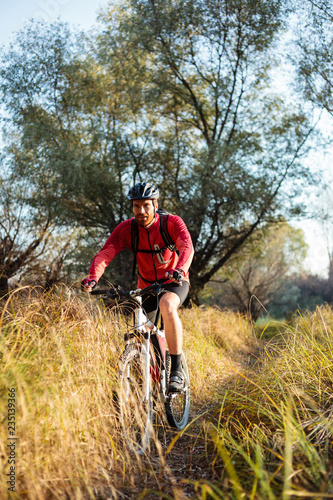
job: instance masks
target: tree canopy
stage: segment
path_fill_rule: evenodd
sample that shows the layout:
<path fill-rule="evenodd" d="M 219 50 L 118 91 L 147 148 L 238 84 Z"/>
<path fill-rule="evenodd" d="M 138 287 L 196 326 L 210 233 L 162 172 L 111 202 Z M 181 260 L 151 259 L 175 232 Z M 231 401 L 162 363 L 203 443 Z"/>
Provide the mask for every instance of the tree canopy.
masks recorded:
<path fill-rule="evenodd" d="M 299 7 L 298 11 L 299 15 L 298 19 L 293 21 L 294 37 L 296 51 L 290 56 L 293 62 L 297 71 L 297 84 L 298 90 L 302 92 L 303 98 L 311 102 L 318 108 L 323 108 L 331 115 L 333 115 L 333 71 L 332 67 L 333 45 L 333 36 L 332 32 L 333 20 L 333 6 L 331 0 L 305 0 Z"/>
<path fill-rule="evenodd" d="M 6 111 L 6 150 L 13 174 L 28 180 L 30 186 L 29 203 L 48 212 L 57 225 L 85 228 L 85 238 L 103 242 L 118 222 L 131 215 L 125 193 L 133 183 L 142 180 L 153 180 L 161 189 L 161 206 L 185 218 L 196 249 L 192 270 L 192 294 L 196 298 L 199 291 L 228 261 L 257 229 L 281 213 L 288 217 L 301 209 L 296 200 L 300 182 L 307 183 L 311 178 L 301 162 L 312 127 L 300 106 L 287 107 L 283 97 L 270 88 L 270 72 L 276 63 L 274 50 L 285 21 L 285 3 L 281 1 L 251 0 L 190 0 L 184 1 L 135 0 L 113 7 L 107 6 L 100 14 L 100 28 L 94 37 L 88 39 L 59 22 L 52 24 L 30 22 L 3 55 L 0 62 L 1 101 Z M 123 280 L 129 268 L 123 265 L 119 275 Z"/>

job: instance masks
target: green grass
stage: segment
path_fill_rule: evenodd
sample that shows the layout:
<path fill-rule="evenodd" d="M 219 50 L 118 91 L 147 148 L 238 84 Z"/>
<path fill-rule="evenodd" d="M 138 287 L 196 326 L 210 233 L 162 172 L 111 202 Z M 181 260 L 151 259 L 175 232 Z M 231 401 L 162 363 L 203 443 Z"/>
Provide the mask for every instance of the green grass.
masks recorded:
<path fill-rule="evenodd" d="M 266 341 L 280 335 L 282 331 L 284 331 L 288 323 L 283 319 L 274 319 L 268 316 L 258 318 L 255 324 L 255 329 L 258 338 Z"/>

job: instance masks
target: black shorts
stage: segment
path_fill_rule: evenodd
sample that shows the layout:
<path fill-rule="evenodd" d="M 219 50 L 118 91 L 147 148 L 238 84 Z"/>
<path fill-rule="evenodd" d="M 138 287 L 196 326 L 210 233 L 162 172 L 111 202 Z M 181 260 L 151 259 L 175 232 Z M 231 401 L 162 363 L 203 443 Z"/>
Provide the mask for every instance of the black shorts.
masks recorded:
<path fill-rule="evenodd" d="M 145 312 L 149 320 L 155 324 L 157 308 L 158 308 L 158 303 L 160 299 L 164 293 L 163 293 L 158 296 L 154 295 L 146 294 L 142 296 L 142 305 Z M 188 295 L 189 291 L 189 284 L 187 281 L 183 281 L 182 286 L 178 286 L 172 283 L 166 284 L 162 286 L 167 292 L 171 292 L 176 294 L 180 299 L 179 308 L 183 304 Z"/>

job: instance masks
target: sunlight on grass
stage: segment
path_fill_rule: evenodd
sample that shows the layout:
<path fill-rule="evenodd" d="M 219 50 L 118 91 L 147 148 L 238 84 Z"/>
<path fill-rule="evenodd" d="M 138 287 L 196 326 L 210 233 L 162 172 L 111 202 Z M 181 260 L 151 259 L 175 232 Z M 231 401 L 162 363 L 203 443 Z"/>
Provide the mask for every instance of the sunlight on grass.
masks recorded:
<path fill-rule="evenodd" d="M 43 295 L 27 288 L 14 294 L 0 309 L 1 328 L 0 347 L 1 365 L 0 380 L 1 402 L 0 452 L 4 465 L 0 472 L 0 498 L 7 498 L 8 450 L 8 388 L 16 388 L 16 498 L 37 499 L 90 498 L 151 498 L 186 498 L 184 491 L 189 487 L 193 498 L 260 499 L 333 498 L 332 454 L 333 450 L 333 336 L 333 311 L 328 307 L 322 307 L 313 314 L 298 314 L 291 325 L 279 324 L 279 330 L 269 342 L 257 341 L 252 325 L 239 315 L 211 308 L 182 309 L 181 314 L 184 327 L 185 350 L 189 366 L 192 389 L 192 411 L 188 427 L 177 435 L 159 414 L 149 453 L 141 458 L 129 450 L 119 424 L 115 392 L 117 388 L 118 360 L 123 348 L 123 337 L 117 319 L 93 301 L 76 295 L 64 287 Z M 181 455 L 175 467 L 174 456 L 183 445 L 187 441 L 186 451 L 194 460 L 198 452 L 198 476 L 191 469 L 185 471 L 181 481 L 175 476 L 182 463 Z"/>
<path fill-rule="evenodd" d="M 332 394 L 333 378 L 332 335 L 333 315 L 330 308 L 322 307 L 315 313 L 297 317 L 293 326 L 271 342 L 267 344 L 259 366 L 253 368 L 246 374 L 239 374 L 225 395 L 222 406 L 216 407 L 215 414 L 205 426 L 206 439 L 211 441 L 211 458 L 215 471 L 219 471 L 221 479 L 216 483 L 224 486 L 225 498 L 275 499 L 304 498 L 333 498 L 333 475 L 332 462 L 333 440 L 333 398 Z M 204 495 L 205 481 L 197 485 Z"/>
<path fill-rule="evenodd" d="M 120 430 L 114 393 L 117 388 L 118 359 L 123 349 L 123 339 L 116 319 L 97 305 L 97 301 L 85 300 L 64 288 L 43 295 L 28 288 L 17 292 L 6 303 L 2 303 L 0 349 L 2 357 L 0 378 L 2 419 L 6 422 L 8 388 L 14 387 L 16 391 L 16 492 L 26 498 L 96 498 L 100 493 L 117 499 L 122 491 L 132 491 L 146 476 L 147 462 L 129 452 Z M 203 312 L 193 309 L 182 313 L 184 323 L 186 350 L 190 365 L 194 406 L 206 399 L 212 398 L 212 387 L 216 392 L 220 379 L 220 370 L 229 363 L 227 354 L 217 347 L 219 318 L 220 312 L 212 310 Z M 159 464 L 166 466 L 163 449 L 158 441 L 166 433 L 164 421 L 160 419 L 155 438 L 155 451 Z M 0 453 L 6 461 L 7 454 L 7 426 L 2 424 L 0 434 Z M 7 491 L 7 468 L 3 467 L 0 474 L 1 486 L 0 497 L 5 498 Z M 157 486 L 159 481 L 154 471 L 156 465 L 150 464 L 149 473 Z M 199 318 L 203 313 L 204 321 Z"/>

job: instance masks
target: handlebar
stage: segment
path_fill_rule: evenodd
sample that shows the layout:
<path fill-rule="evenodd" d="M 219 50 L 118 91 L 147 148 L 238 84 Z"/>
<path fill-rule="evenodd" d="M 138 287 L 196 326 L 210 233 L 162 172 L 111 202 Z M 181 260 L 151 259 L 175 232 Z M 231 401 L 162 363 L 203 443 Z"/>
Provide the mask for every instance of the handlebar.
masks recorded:
<path fill-rule="evenodd" d="M 124 297 L 136 297 L 141 296 L 147 293 L 152 293 L 150 294 L 158 295 L 165 291 L 162 284 L 156 283 L 148 286 L 142 289 L 139 289 L 127 291 L 121 289 L 119 285 L 115 286 L 116 287 L 109 289 L 105 289 L 93 290 L 89 293 L 92 295 L 105 295 L 109 298 L 114 299 L 121 296 Z"/>

